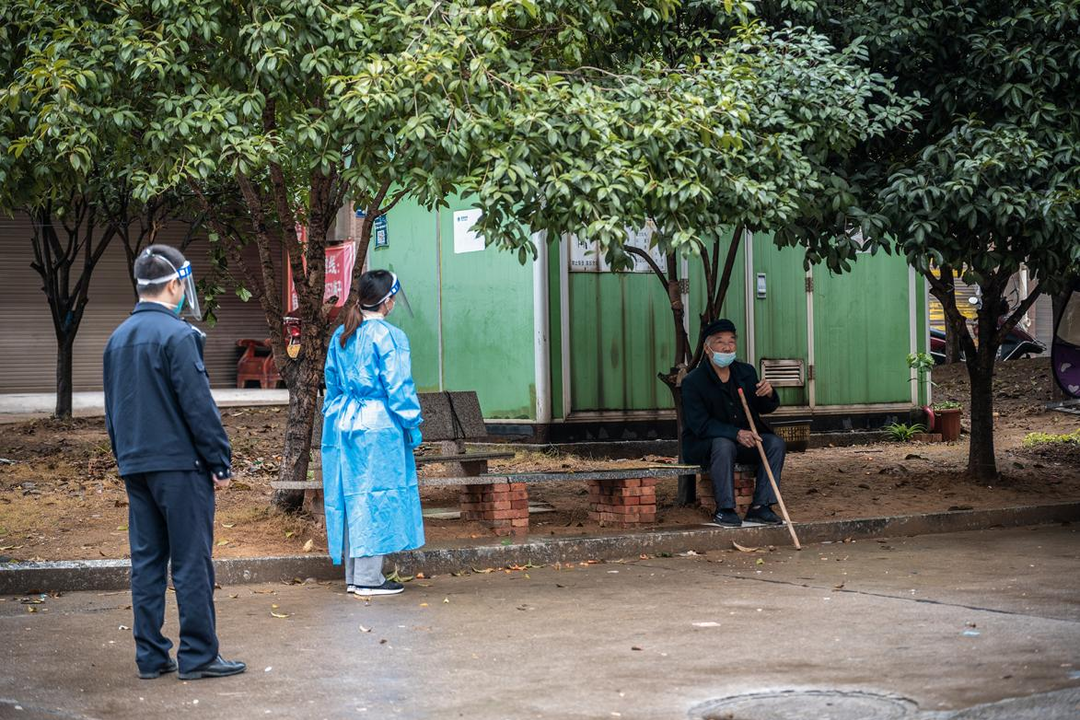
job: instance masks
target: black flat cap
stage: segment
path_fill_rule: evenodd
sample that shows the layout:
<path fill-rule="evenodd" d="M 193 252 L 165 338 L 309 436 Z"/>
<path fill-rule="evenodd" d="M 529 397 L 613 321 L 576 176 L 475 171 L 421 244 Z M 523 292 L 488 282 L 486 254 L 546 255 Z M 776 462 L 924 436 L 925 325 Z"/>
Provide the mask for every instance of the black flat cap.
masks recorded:
<path fill-rule="evenodd" d="M 735 324 L 730 320 L 725 318 L 721 318 L 713 321 L 706 326 L 703 333 L 703 339 L 721 332 L 726 332 L 737 333 Z"/>

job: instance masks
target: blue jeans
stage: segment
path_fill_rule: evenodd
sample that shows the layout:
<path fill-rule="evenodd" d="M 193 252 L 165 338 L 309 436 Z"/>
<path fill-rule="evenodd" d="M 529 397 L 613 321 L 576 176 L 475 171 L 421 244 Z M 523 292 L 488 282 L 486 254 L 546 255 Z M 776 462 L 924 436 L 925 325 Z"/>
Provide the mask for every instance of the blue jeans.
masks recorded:
<path fill-rule="evenodd" d="M 734 509 L 736 504 L 734 490 L 734 466 L 738 464 L 757 464 L 755 488 L 752 502 L 753 506 L 770 505 L 778 502 L 756 448 L 747 448 L 731 440 L 724 438 L 717 438 L 712 440 L 709 462 L 709 471 L 714 490 L 717 509 Z M 786 445 L 783 439 L 771 433 L 761 435 L 764 450 L 778 487 L 780 486 L 782 472 L 786 451 Z"/>

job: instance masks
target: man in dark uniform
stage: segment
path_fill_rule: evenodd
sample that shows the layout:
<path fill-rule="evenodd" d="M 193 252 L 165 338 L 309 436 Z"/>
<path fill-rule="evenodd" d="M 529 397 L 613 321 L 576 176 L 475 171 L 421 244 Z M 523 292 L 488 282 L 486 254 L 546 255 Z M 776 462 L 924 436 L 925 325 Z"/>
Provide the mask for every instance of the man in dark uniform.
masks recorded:
<path fill-rule="evenodd" d="M 244 663 L 226 661 L 219 656 L 213 597 L 214 573 L 212 562 L 214 492 L 230 484 L 231 447 L 212 396 L 202 357 L 204 334 L 180 318 L 182 310 L 199 319 L 199 308 L 191 268 L 179 250 L 163 245 L 151 245 L 137 257 L 134 268 L 140 299 L 131 316 L 110 336 L 104 355 L 106 425 L 129 500 L 129 534 L 136 662 L 140 678 L 149 679 L 178 670 L 183 680 L 232 675 L 245 671 Z M 179 613 L 180 645 L 176 662 L 168 655 L 173 643 L 163 635 L 167 570 L 170 560 Z"/>
<path fill-rule="evenodd" d="M 684 421 L 682 444 L 685 461 L 708 467 L 714 488 L 717 510 L 712 522 L 725 527 L 740 527 L 743 522 L 735 512 L 734 467 L 736 463 L 759 464 L 751 507 L 746 514 L 746 522 L 782 525 L 782 521 L 770 508 L 777 501 L 755 446 L 756 440 L 761 442 L 779 487 L 785 456 L 785 444 L 760 417 L 777 409 L 780 404 L 777 394 L 768 381 L 759 381 L 753 365 L 736 361 L 737 338 L 735 325 L 727 318 L 709 323 L 705 330 L 705 362 L 686 375 L 681 385 Z M 759 434 L 753 433 L 738 394 L 738 388 L 742 388 Z"/>

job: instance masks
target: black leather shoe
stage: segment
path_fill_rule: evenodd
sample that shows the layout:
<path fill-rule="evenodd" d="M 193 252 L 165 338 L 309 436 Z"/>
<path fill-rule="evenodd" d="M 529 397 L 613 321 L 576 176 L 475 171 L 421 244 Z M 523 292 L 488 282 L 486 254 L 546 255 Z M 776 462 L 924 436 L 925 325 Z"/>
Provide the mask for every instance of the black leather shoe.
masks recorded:
<path fill-rule="evenodd" d="M 783 521 L 777 514 L 773 512 L 770 506 L 765 505 L 755 508 L 750 508 L 745 515 L 745 521 L 769 525 L 782 525 Z"/>
<path fill-rule="evenodd" d="M 742 527 L 742 521 L 733 508 L 725 508 L 717 511 L 712 520 L 712 523 L 724 527 Z"/>
<path fill-rule="evenodd" d="M 246 665 L 242 662 L 225 660 L 219 655 L 214 661 L 200 668 L 187 672 L 180 672 L 178 677 L 182 680 L 194 680 L 206 678 L 211 678 L 224 677 L 242 673 L 246 670 Z"/>
<path fill-rule="evenodd" d="M 177 671 L 178 667 L 175 660 L 170 659 L 167 664 L 155 670 L 149 671 L 144 671 L 140 670 L 138 674 L 139 678 L 145 680 L 158 678 L 161 675 L 171 673 Z"/>

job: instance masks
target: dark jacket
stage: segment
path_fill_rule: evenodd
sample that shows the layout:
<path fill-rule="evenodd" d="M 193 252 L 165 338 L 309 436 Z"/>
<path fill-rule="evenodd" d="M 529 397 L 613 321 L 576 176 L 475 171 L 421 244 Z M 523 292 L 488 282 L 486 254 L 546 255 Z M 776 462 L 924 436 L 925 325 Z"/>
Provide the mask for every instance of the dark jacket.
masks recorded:
<path fill-rule="evenodd" d="M 231 447 L 210 390 L 209 380 L 203 361 L 203 334 L 160 304 L 140 301 L 129 318 L 116 329 L 107 343 L 104 354 L 104 378 L 106 425 L 121 476 L 151 472 L 191 470 L 218 473 L 231 468 Z"/>
<path fill-rule="evenodd" d="M 711 441 L 716 438 L 726 438 L 734 441 L 740 429 L 748 429 L 748 424 L 744 424 L 744 411 L 738 396 L 727 392 L 707 358 L 702 364 L 686 375 L 681 385 L 684 423 L 682 441 L 684 462 L 704 464 L 708 461 L 711 448 Z M 731 379 L 737 386 L 742 388 L 750 408 L 759 434 L 772 431 L 760 416 L 777 410 L 780 404 L 776 390 L 768 397 L 756 396 L 757 373 L 752 365 L 737 361 L 731 365 Z"/>

